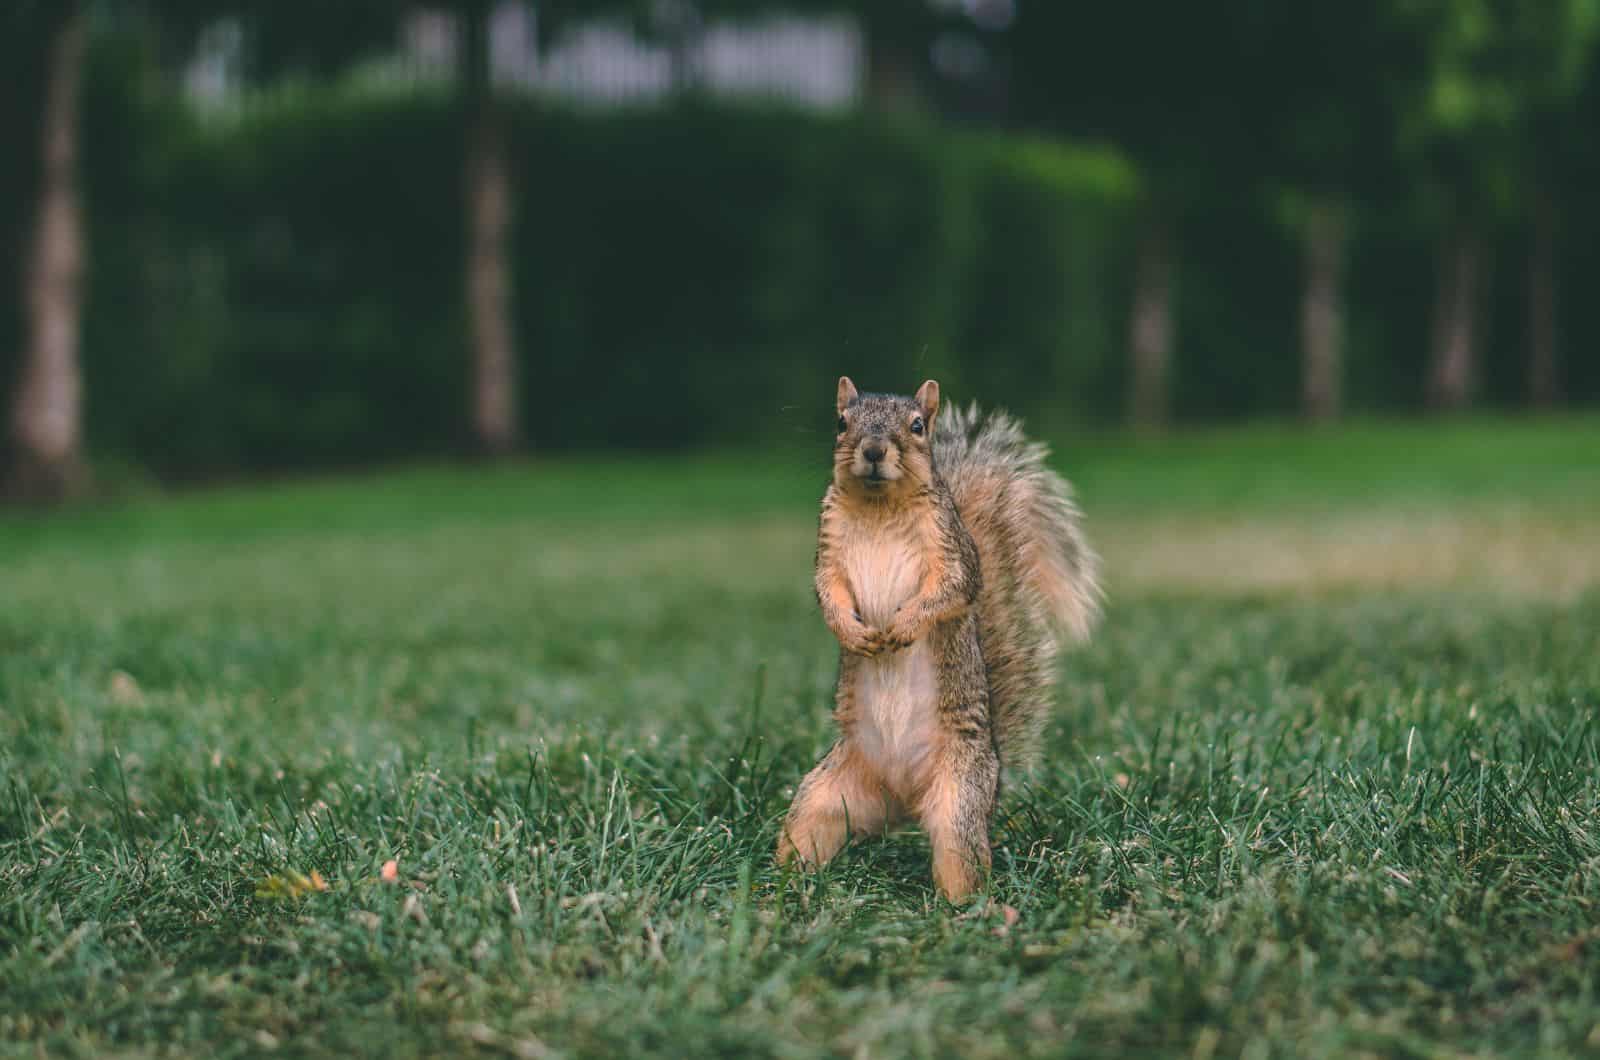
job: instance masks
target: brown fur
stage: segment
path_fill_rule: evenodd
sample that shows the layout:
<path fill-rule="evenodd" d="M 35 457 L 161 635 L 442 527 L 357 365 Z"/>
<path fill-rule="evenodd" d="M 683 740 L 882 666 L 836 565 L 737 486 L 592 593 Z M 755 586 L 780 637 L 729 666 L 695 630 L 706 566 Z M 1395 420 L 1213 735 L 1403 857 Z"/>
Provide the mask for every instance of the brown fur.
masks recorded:
<path fill-rule="evenodd" d="M 983 416 L 975 405 L 951 411 L 940 427 L 937 448 L 939 467 L 978 550 L 986 585 L 978 606 L 994 709 L 997 740 L 1007 765 L 1022 768 L 1032 763 L 1047 715 L 1058 653 L 1064 641 L 1087 639 L 1099 611 L 1098 561 L 1082 534 L 1079 514 L 1067 483 L 1047 466 L 1048 448 L 1026 438 L 1017 422 L 1002 412 Z"/>
<path fill-rule="evenodd" d="M 817 866 L 836 854 L 850 834 L 877 834 L 904 815 L 916 816 L 932 842 L 935 883 L 950 900 L 978 889 L 990 865 L 988 828 L 998 789 L 1001 759 L 1021 763 L 1041 729 L 1059 628 L 1085 635 L 1097 602 L 1092 555 L 1080 538 L 1066 485 L 1045 467 L 1043 449 L 1027 444 L 1012 422 L 1002 417 L 979 425 L 975 411 L 951 416 L 934 443 L 940 388 L 930 380 L 911 398 L 859 394 L 848 378 L 840 379 L 836 405 L 840 426 L 834 454 L 834 476 L 822 501 L 815 585 L 824 620 L 842 645 L 835 712 L 841 738 L 802 782 L 779 839 L 778 858 Z"/>

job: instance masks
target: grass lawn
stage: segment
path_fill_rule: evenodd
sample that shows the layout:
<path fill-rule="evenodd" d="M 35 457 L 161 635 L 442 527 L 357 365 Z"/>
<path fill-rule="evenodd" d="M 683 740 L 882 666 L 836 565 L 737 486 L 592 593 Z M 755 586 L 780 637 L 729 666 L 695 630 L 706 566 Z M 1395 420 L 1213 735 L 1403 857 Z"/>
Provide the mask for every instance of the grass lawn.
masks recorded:
<path fill-rule="evenodd" d="M 1096 641 L 1069 657 L 1046 762 L 1004 796 L 989 902 L 953 910 L 932 892 L 925 841 L 913 831 L 852 848 L 815 879 L 779 874 L 769 858 L 786 797 L 826 744 L 834 649 L 808 594 L 815 500 L 827 471 L 826 438 L 750 458 L 537 461 L 483 470 L 442 467 L 197 492 L 43 516 L 0 515 L 0 1055 L 371 1054 L 388 1055 L 1105 1055 L 1579 1055 L 1600 1047 L 1600 419 L 1566 419 L 1190 433 L 1162 440 L 1083 438 L 1058 446 L 1106 559 L 1112 601 Z"/>

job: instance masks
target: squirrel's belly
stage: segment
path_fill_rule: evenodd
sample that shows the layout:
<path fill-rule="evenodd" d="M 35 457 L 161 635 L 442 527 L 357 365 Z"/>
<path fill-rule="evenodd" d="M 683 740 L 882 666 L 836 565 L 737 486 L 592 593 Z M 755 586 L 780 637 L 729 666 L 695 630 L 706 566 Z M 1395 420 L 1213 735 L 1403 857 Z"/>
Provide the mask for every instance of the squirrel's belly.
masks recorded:
<path fill-rule="evenodd" d="M 922 571 L 921 555 L 912 543 L 897 535 L 883 534 L 870 539 L 850 542 L 846 549 L 846 564 L 856 595 L 856 603 L 861 619 L 873 628 L 883 628 L 891 623 L 898 608 L 915 594 Z"/>
<path fill-rule="evenodd" d="M 927 638 L 902 650 L 859 662 L 855 673 L 856 737 L 861 751 L 874 764 L 886 785 L 900 797 L 910 797 L 918 785 L 916 780 L 936 740 L 938 688 L 934 652 Z"/>

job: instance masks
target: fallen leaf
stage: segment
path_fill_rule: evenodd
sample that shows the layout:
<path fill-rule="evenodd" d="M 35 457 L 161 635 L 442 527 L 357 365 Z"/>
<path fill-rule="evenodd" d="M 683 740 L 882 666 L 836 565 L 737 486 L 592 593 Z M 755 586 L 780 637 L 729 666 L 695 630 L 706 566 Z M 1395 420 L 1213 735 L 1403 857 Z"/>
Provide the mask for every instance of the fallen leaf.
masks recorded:
<path fill-rule="evenodd" d="M 295 871 L 267 876 L 258 883 L 254 892 L 257 899 L 274 900 L 300 899 L 312 893 L 329 891 L 329 885 L 317 870 L 313 870 L 309 876 Z"/>

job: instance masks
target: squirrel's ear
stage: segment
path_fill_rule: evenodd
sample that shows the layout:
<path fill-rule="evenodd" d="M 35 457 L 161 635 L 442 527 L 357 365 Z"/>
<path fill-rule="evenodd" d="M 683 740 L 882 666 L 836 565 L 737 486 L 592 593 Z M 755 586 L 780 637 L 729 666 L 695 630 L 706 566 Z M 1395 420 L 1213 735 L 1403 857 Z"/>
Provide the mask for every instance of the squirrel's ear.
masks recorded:
<path fill-rule="evenodd" d="M 940 388 L 938 382 L 931 379 L 924 382 L 915 394 L 915 400 L 920 407 L 926 420 L 931 423 L 934 419 L 938 411 L 940 399 Z"/>
<path fill-rule="evenodd" d="M 841 376 L 838 383 L 836 402 L 836 411 L 842 415 L 846 407 L 858 399 L 858 392 L 852 380 L 847 376 Z"/>

